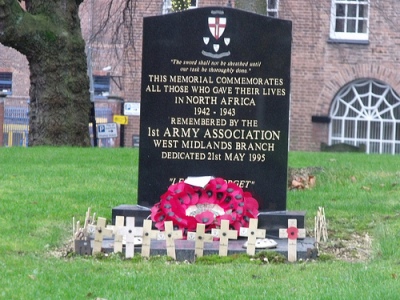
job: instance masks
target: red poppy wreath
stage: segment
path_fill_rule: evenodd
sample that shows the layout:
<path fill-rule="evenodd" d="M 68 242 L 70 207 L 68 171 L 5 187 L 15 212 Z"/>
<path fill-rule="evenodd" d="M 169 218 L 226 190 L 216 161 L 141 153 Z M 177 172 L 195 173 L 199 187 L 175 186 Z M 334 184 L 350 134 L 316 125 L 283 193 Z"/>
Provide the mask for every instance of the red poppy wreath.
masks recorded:
<path fill-rule="evenodd" d="M 219 227 L 222 220 L 228 220 L 231 227 L 239 231 L 241 227 L 248 227 L 250 218 L 257 218 L 259 205 L 256 199 L 253 198 L 250 192 L 245 192 L 236 184 L 232 182 L 227 182 L 222 178 L 212 178 L 204 188 L 190 185 L 182 181 L 178 183 L 171 185 L 166 192 L 161 196 L 160 201 L 153 206 L 151 210 L 151 218 L 155 225 L 160 230 L 164 230 L 164 221 L 172 221 L 175 229 L 181 229 L 186 237 L 187 231 L 196 231 L 197 223 L 202 223 L 206 225 L 206 232 Z"/>

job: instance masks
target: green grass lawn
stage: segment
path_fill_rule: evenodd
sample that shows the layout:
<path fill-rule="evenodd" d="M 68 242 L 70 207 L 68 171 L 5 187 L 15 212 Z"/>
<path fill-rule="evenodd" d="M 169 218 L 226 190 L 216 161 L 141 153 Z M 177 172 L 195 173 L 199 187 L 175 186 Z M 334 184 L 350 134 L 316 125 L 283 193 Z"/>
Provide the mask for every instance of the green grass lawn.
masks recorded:
<path fill-rule="evenodd" d="M 58 257 L 52 254 L 72 237 L 72 217 L 83 221 L 88 206 L 100 216 L 110 219 L 112 208 L 121 204 L 136 204 L 137 170 L 138 154 L 137 149 L 107 149 L 57 148 L 40 147 L 36 148 L 0 148 L 0 299 L 257 299 L 400 299 L 400 156 L 333 153 L 313 153 L 291 152 L 289 156 L 289 168 L 316 167 L 322 168 L 315 174 L 317 184 L 313 189 L 288 192 L 287 210 L 306 210 L 306 230 L 312 233 L 315 215 L 319 206 L 324 206 L 328 225 L 330 243 L 349 240 L 356 234 L 362 236 L 366 234 L 372 237 L 372 251 L 368 260 L 351 262 L 337 259 L 330 255 L 316 261 L 278 264 L 262 264 L 258 261 L 238 259 L 228 263 L 203 264 L 197 263 L 192 264 L 171 262 L 164 257 L 156 257 L 146 261 L 137 256 L 132 260 L 123 260 L 118 255 L 106 258 Z"/>

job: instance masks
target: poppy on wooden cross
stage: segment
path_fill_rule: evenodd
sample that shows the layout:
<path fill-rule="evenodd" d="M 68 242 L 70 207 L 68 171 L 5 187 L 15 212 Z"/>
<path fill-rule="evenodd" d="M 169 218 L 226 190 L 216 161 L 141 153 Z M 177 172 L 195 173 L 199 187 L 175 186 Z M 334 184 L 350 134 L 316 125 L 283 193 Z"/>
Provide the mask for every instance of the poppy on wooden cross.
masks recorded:
<path fill-rule="evenodd" d="M 297 220 L 295 219 L 289 219 L 288 222 L 288 228 L 284 229 L 279 229 L 279 238 L 287 238 L 288 240 L 288 261 L 291 262 L 297 261 L 297 239 L 300 238 L 305 238 L 305 229 L 301 229 L 297 228 Z"/>

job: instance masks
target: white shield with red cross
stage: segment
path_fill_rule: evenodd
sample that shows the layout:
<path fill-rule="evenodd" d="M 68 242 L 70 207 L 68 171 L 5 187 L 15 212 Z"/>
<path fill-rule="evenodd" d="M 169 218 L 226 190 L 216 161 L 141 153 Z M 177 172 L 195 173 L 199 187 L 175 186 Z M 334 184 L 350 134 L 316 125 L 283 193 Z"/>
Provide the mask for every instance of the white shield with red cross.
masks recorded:
<path fill-rule="evenodd" d="M 226 27 L 226 18 L 224 17 L 209 17 L 208 19 L 208 23 L 211 34 L 213 35 L 216 40 L 217 40 L 222 36 L 224 31 Z"/>

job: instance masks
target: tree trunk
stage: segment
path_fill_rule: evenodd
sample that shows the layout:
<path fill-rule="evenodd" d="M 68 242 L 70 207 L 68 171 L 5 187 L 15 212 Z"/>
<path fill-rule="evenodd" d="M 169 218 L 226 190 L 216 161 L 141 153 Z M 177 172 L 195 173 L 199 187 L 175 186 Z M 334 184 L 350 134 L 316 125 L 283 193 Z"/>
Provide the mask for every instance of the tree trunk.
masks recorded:
<path fill-rule="evenodd" d="M 235 7 L 239 9 L 245 10 L 258 13 L 261 14 L 266 14 L 266 0 L 235 0 Z"/>
<path fill-rule="evenodd" d="M 44 145 L 52 145 L 89 146 L 90 142 L 88 126 L 90 106 L 89 79 L 87 75 L 87 66 L 84 41 L 82 37 L 78 12 L 80 0 L 36 0 L 26 1 L 26 11 L 21 8 L 17 0 L 0 0 L 0 42 L 17 50 L 26 56 L 29 63 L 31 85 L 30 90 L 30 105 L 29 146 Z"/>

